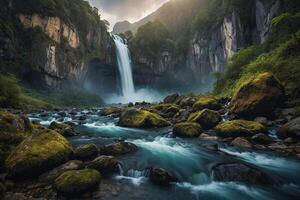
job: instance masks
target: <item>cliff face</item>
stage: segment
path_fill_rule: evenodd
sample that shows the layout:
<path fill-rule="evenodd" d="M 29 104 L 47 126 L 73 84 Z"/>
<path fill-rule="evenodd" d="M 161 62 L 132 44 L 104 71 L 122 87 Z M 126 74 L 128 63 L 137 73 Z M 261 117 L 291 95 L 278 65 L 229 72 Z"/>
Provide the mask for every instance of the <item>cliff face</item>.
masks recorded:
<path fill-rule="evenodd" d="M 5 67 L 9 68 L 9 65 L 14 65 L 16 69 L 12 72 L 18 74 L 22 79 L 27 81 L 37 88 L 59 89 L 73 85 L 83 86 L 89 79 L 89 75 L 100 70 L 95 71 L 94 63 L 91 67 L 92 60 L 97 60 L 97 68 L 108 68 L 115 74 L 115 68 L 113 58 L 114 53 L 112 40 L 103 21 L 101 21 L 97 10 L 93 10 L 88 4 L 78 1 L 79 5 L 84 7 L 71 16 L 60 7 L 54 9 L 53 13 L 47 13 L 51 8 L 45 8 L 46 12 L 44 14 L 38 5 L 36 9 L 33 6 L 38 2 L 32 1 L 28 1 L 36 3 L 27 7 L 19 0 L 5 0 L 2 3 L 6 13 L 0 14 L 1 19 L 0 24 L 9 28 L 0 31 L 0 40 L 3 44 L 0 49 L 1 54 L 0 61 L 4 63 Z M 72 1 L 65 1 L 73 5 Z M 96 74 L 101 78 L 103 74 Z M 96 79 L 93 84 L 98 84 Z"/>
<path fill-rule="evenodd" d="M 224 72 L 228 59 L 241 49 L 251 45 L 264 42 L 268 34 L 271 24 L 271 20 L 276 14 L 280 8 L 280 0 L 274 0 L 269 1 L 259 0 L 253 0 L 246 16 L 234 9 L 227 13 L 225 15 L 220 23 L 210 25 L 214 27 L 208 32 L 199 30 L 192 33 L 188 39 L 187 52 L 185 56 L 181 55 L 171 55 L 175 53 L 170 50 L 168 52 L 161 52 L 161 56 L 157 60 L 151 61 L 146 60 L 142 57 L 134 58 L 135 68 L 134 72 L 136 77 L 144 76 L 137 81 L 139 84 L 147 84 L 155 82 L 159 85 L 163 82 L 169 82 L 164 85 L 170 85 L 179 81 L 179 85 L 185 84 L 186 80 L 193 80 L 198 83 L 206 83 L 210 74 L 213 72 Z M 153 79 L 149 77 L 156 77 Z M 181 62 L 180 66 L 177 65 Z"/>
<path fill-rule="evenodd" d="M 279 0 L 267 1 L 256 0 L 251 9 L 252 13 L 248 20 L 252 24 L 243 23 L 239 14 L 234 10 L 226 16 L 224 18 L 222 24 L 213 30 L 209 37 L 197 34 L 195 34 L 189 43 L 189 51 L 186 64 L 186 67 L 193 71 L 196 76 L 205 76 L 212 72 L 224 72 L 226 64 L 229 58 L 234 55 L 237 51 L 250 45 L 264 42 L 271 26 L 271 20 L 278 11 L 280 7 Z"/>
<path fill-rule="evenodd" d="M 65 43 L 74 51 L 78 50 L 82 44 L 79 37 L 78 31 L 73 24 L 69 23 L 67 24 L 58 17 L 41 16 L 37 14 L 29 15 L 20 14 L 19 17 L 20 21 L 26 29 L 39 27 L 51 40 L 36 48 L 38 48 L 40 59 L 35 59 L 36 55 L 34 51 L 32 53 L 32 61 L 34 65 L 39 67 L 36 68 L 47 87 L 54 88 L 58 88 L 63 87 L 64 84 L 68 82 L 82 82 L 86 77 L 87 72 L 89 69 L 89 63 L 92 58 L 83 56 L 75 57 L 70 58 L 70 55 L 61 48 L 62 43 Z M 97 26 L 95 29 L 90 29 L 85 39 L 89 48 L 95 46 L 102 47 L 99 51 L 103 50 L 106 55 L 101 55 L 103 64 L 112 64 L 112 42 L 108 33 Z M 31 74 L 31 71 L 27 72 Z"/>

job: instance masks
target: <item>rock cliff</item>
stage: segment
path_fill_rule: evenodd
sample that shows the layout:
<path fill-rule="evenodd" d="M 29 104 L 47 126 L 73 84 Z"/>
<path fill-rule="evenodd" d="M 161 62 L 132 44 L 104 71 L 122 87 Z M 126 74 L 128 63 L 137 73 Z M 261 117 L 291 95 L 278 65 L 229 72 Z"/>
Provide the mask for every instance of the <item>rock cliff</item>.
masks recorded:
<path fill-rule="evenodd" d="M 8 28 L 1 30 L 0 37 L 0 43 L 3 43 L 0 49 L 0 61 L 6 69 L 11 65 L 15 66 L 13 73 L 19 74 L 20 78 L 27 81 L 37 88 L 59 89 L 75 85 L 83 86 L 89 79 L 88 74 L 95 72 L 94 68 L 91 64 L 93 60 L 98 60 L 97 68 L 105 68 L 109 67 L 113 73 L 115 73 L 114 58 L 114 51 L 113 42 L 107 29 L 105 22 L 101 20 L 97 9 L 90 7 L 88 3 L 81 1 L 76 2 L 80 8 L 75 13 L 73 7 L 75 3 L 68 0 L 65 8 L 59 4 L 52 12 L 50 7 L 45 8 L 45 13 L 41 7 L 45 4 L 31 0 L 25 5 L 21 0 L 4 0 L 1 4 L 5 13 L 1 14 L 1 19 L 0 24 Z M 100 79 L 103 74 L 98 74 Z M 67 9 L 70 9 L 71 14 Z"/>
<path fill-rule="evenodd" d="M 176 53 L 174 49 L 170 49 L 160 52 L 160 56 L 155 60 L 148 60 L 144 58 L 142 54 L 137 55 L 133 55 L 133 61 L 135 65 L 134 74 L 137 83 L 144 84 L 169 85 L 174 86 L 174 83 L 178 83 L 178 85 L 184 85 L 187 80 L 193 80 L 199 84 L 207 83 L 210 74 L 214 72 L 224 72 L 228 59 L 234 55 L 239 50 L 254 44 L 259 44 L 265 41 L 271 26 L 271 19 L 277 14 L 280 9 L 280 0 L 272 0 L 268 1 L 260 0 L 253 0 L 242 6 L 244 10 L 240 10 L 236 7 L 229 5 L 224 14 L 216 13 L 214 15 L 218 15 L 215 20 L 210 21 L 207 28 L 200 26 L 191 30 L 188 36 L 186 44 L 186 53 L 181 50 Z M 220 5 L 228 3 L 230 1 L 223 1 Z M 177 37 L 173 38 L 176 42 Z M 213 10 L 217 13 L 218 10 Z"/>

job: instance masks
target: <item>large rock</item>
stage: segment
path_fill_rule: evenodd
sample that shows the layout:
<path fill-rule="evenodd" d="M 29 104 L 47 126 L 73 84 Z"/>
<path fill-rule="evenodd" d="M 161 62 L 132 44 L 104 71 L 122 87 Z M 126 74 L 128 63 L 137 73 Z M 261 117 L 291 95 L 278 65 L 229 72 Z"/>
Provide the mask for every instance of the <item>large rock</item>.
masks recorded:
<path fill-rule="evenodd" d="M 202 128 L 199 124 L 190 122 L 182 122 L 184 123 L 179 123 L 174 126 L 173 130 L 173 134 L 177 136 L 184 137 L 197 137 L 201 134 L 202 130 Z"/>
<path fill-rule="evenodd" d="M 63 193 L 72 195 L 73 194 L 79 194 L 93 189 L 99 184 L 101 179 L 101 175 L 97 170 L 91 169 L 85 169 L 81 170 L 73 170 L 65 172 L 62 174 L 55 180 L 54 185 L 55 189 L 60 192 Z"/>
<path fill-rule="evenodd" d="M 215 97 L 207 96 L 205 97 L 201 97 L 194 103 L 193 108 L 194 111 L 199 111 L 203 109 L 206 109 L 217 110 L 221 108 L 221 106 L 217 99 Z"/>
<path fill-rule="evenodd" d="M 117 116 L 119 116 L 124 110 L 123 108 L 115 107 L 108 107 L 103 109 L 100 111 L 100 113 L 101 115 L 106 116 L 112 115 Z"/>
<path fill-rule="evenodd" d="M 285 124 L 280 128 L 278 132 L 278 136 L 283 139 L 290 137 L 298 139 L 300 139 L 300 117 L 299 117 Z"/>
<path fill-rule="evenodd" d="M 154 105 L 150 108 L 152 108 L 162 113 L 164 117 L 165 116 L 168 117 L 172 117 L 180 110 L 178 106 L 175 104 L 156 104 L 158 105 Z"/>
<path fill-rule="evenodd" d="M 164 119 L 164 118 L 159 115 L 148 111 L 136 109 L 131 109 L 122 113 L 119 120 L 119 125 L 122 126 L 128 127 L 145 128 L 164 127 L 168 126 L 171 124 Z"/>
<path fill-rule="evenodd" d="M 26 138 L 21 144 L 17 146 L 14 150 L 9 156 L 6 161 L 6 166 L 10 175 L 16 178 L 23 177 L 32 177 L 57 166 L 63 163 L 68 160 L 72 152 L 72 148 L 68 141 L 62 136 L 56 132 L 48 129 L 40 129 L 40 132 Z"/>
<path fill-rule="evenodd" d="M 194 113 L 192 113 L 189 117 L 188 121 L 195 122 L 199 123 L 204 129 L 210 129 L 216 126 L 222 119 L 219 113 L 215 111 L 207 109 L 204 109 L 204 110 Z"/>
<path fill-rule="evenodd" d="M 261 124 L 257 122 L 244 120 L 235 120 L 231 121 L 227 121 L 222 123 L 217 126 L 216 126 L 215 130 L 217 131 L 217 135 L 223 137 L 243 137 L 252 136 L 258 133 L 262 133 L 266 132 L 266 128 Z"/>
<path fill-rule="evenodd" d="M 274 111 L 275 107 L 278 103 L 284 92 L 282 86 L 276 78 L 270 73 L 262 73 L 257 75 L 254 79 L 241 86 L 234 96 L 231 101 L 231 105 L 230 112 L 238 115 L 244 117 L 268 116 Z"/>
<path fill-rule="evenodd" d="M 88 163 L 86 167 L 88 168 L 95 169 L 101 172 L 101 174 L 105 175 L 113 173 L 118 172 L 118 162 L 116 158 L 112 156 L 100 156 L 98 157 L 92 161 Z"/>
<path fill-rule="evenodd" d="M 271 137 L 267 135 L 262 133 L 259 133 L 251 137 L 251 140 L 254 142 L 261 144 L 269 144 L 273 142 L 273 141 Z"/>
<path fill-rule="evenodd" d="M 59 133 L 65 137 L 68 137 L 77 135 L 75 131 L 71 125 L 62 123 L 52 122 L 49 127 L 49 129 L 50 129 L 54 130 Z"/>
<path fill-rule="evenodd" d="M 170 95 L 166 97 L 165 97 L 163 101 L 165 102 L 163 103 L 175 103 L 180 96 L 178 96 L 180 95 L 176 93 L 171 95 Z"/>
<path fill-rule="evenodd" d="M 241 137 L 238 137 L 234 139 L 231 143 L 231 145 L 237 146 L 240 147 L 248 148 L 252 148 L 253 145 L 245 138 Z"/>
<path fill-rule="evenodd" d="M 76 159 L 85 161 L 86 160 L 90 160 L 96 158 L 98 154 L 98 149 L 96 145 L 94 144 L 87 144 L 77 147 L 74 151 L 73 158 Z"/>
<path fill-rule="evenodd" d="M 170 182 L 177 180 L 171 176 L 165 169 L 161 168 L 155 168 L 151 170 L 150 175 L 150 180 L 155 184 L 166 186 L 170 184 Z"/>
<path fill-rule="evenodd" d="M 55 168 L 45 173 L 38 177 L 41 182 L 52 182 L 59 176 L 63 173 L 67 171 L 74 170 L 78 170 L 84 168 L 84 163 L 82 161 L 76 160 L 71 160 L 66 163 Z"/>
<path fill-rule="evenodd" d="M 229 182 L 241 182 L 249 184 L 253 184 L 255 185 L 260 184 L 262 185 L 271 184 L 271 181 L 269 177 L 263 172 L 258 169 L 248 165 L 240 163 L 227 163 L 223 164 L 219 164 L 215 165 L 212 169 L 212 176 L 214 181 Z"/>
<path fill-rule="evenodd" d="M 127 142 L 119 142 L 117 143 L 106 145 L 100 148 L 100 154 L 105 155 L 118 156 L 134 152 L 138 150 L 137 146 L 131 143 Z"/>

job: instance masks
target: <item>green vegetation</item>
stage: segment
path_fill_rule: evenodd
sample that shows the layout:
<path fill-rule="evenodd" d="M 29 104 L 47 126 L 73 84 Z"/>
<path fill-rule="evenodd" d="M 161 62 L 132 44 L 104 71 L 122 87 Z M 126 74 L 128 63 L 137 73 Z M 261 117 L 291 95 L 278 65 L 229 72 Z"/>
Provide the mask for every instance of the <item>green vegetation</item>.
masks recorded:
<path fill-rule="evenodd" d="M 159 57 L 164 50 L 168 50 L 170 51 L 173 49 L 174 45 L 170 34 L 165 26 L 159 21 L 155 21 L 153 22 L 149 22 L 146 24 L 140 27 L 135 35 L 130 42 L 131 48 L 132 51 L 134 55 L 139 55 L 140 53 L 140 49 L 143 49 L 143 56 L 150 60 L 154 60 Z"/>
<path fill-rule="evenodd" d="M 17 84 L 16 79 L 8 77 L 9 76 L 4 76 L 0 74 L 0 107 L 14 107 L 18 106 L 20 99 L 20 89 L 18 85 Z"/>
<path fill-rule="evenodd" d="M 0 75 L 0 107 L 5 108 L 11 108 L 28 110 L 45 109 L 50 109 L 54 106 L 71 107 L 95 107 L 103 105 L 103 100 L 97 95 L 76 87 L 66 89 L 54 92 L 37 91 L 29 88 L 18 81 L 13 75 L 7 74 Z"/>
<path fill-rule="evenodd" d="M 300 46 L 300 12 L 294 14 L 288 13 L 284 13 L 276 17 L 272 20 L 273 26 L 272 32 L 266 42 L 260 45 L 252 46 L 240 51 L 231 58 L 228 64 L 225 74 L 219 77 L 215 85 L 215 89 L 214 93 L 224 96 L 232 96 L 243 84 L 252 79 L 257 73 L 266 72 L 272 72 L 283 84 L 286 90 L 286 94 L 291 97 L 294 98 L 298 97 L 300 93 L 299 89 L 300 87 L 300 67 L 299 69 L 300 61 L 299 52 Z"/>

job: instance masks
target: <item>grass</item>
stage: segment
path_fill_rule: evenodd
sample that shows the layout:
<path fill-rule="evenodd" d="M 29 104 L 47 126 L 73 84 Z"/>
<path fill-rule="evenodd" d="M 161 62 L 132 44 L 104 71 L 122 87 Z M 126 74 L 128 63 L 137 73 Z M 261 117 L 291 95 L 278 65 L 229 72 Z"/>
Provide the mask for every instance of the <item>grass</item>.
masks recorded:
<path fill-rule="evenodd" d="M 223 75 L 217 74 L 217 80 L 214 89 L 214 94 L 221 96 L 232 96 L 240 86 L 252 79 L 259 73 L 264 72 L 271 72 L 279 79 L 285 88 L 287 96 L 291 99 L 294 99 L 300 96 L 300 43 L 300 12 L 296 13 L 284 13 L 272 19 L 273 27 L 267 41 L 262 44 L 249 47 L 238 52 L 228 62 L 226 71 Z"/>

